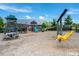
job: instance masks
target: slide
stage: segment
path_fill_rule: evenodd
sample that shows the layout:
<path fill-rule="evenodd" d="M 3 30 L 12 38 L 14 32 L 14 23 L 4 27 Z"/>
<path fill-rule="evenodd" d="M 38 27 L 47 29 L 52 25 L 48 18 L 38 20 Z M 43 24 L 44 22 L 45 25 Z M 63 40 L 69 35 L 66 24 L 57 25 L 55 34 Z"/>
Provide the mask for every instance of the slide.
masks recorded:
<path fill-rule="evenodd" d="M 61 41 L 59 40 L 63 41 L 67 41 L 69 37 L 73 34 L 73 31 L 69 31 L 71 32 L 67 32 L 66 34 L 62 35 L 58 35 L 56 40 L 58 40 Z"/>
<path fill-rule="evenodd" d="M 34 32 L 38 32 L 38 30 L 37 26 L 34 26 Z"/>

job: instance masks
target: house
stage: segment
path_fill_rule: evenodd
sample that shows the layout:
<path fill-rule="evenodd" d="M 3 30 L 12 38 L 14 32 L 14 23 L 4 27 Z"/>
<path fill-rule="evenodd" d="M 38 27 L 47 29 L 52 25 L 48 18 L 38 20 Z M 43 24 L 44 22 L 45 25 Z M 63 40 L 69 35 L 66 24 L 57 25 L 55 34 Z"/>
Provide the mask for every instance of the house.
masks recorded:
<path fill-rule="evenodd" d="M 37 22 L 33 20 L 30 24 L 29 26 L 31 29 L 31 31 L 34 31 L 34 26 L 37 26 L 39 32 L 41 30 L 41 26 L 40 24 L 39 26 Z"/>

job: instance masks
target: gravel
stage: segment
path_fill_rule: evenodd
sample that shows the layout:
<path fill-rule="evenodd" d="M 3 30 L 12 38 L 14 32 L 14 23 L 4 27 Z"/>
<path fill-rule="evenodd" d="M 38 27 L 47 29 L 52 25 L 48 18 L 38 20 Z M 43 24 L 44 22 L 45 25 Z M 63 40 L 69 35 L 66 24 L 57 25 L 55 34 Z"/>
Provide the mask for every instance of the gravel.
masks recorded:
<path fill-rule="evenodd" d="M 70 56 L 79 55 L 79 33 L 75 33 L 65 42 L 63 42 L 59 43 L 56 39 L 55 41 L 56 37 L 55 39 L 56 33 L 56 31 L 47 31 L 45 32 L 40 32 L 36 33 L 30 32 L 22 34 L 19 34 L 19 39 L 10 40 L 4 41 L 3 41 L 2 37 L 3 39 L 3 35 L 1 32 L 0 37 L 0 55 L 3 56 L 67 56 L 72 55 Z"/>

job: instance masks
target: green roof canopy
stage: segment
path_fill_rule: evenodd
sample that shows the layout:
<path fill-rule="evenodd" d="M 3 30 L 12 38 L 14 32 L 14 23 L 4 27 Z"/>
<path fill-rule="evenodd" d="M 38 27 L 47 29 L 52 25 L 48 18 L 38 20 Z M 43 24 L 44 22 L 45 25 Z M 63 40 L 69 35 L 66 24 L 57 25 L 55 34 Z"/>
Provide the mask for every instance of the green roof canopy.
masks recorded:
<path fill-rule="evenodd" d="M 17 19 L 14 15 L 10 15 L 5 18 L 8 19 L 17 20 Z"/>

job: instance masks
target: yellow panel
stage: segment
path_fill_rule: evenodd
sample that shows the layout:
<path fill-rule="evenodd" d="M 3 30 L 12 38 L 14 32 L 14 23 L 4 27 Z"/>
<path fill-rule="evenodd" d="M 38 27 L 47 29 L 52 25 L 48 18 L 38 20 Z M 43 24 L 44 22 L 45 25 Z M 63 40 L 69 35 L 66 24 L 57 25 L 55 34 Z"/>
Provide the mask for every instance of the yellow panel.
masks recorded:
<path fill-rule="evenodd" d="M 67 34 L 62 35 L 58 35 L 56 40 L 59 40 L 64 41 L 68 40 L 68 39 L 73 33 L 73 31 L 69 32 L 65 33 Z"/>

